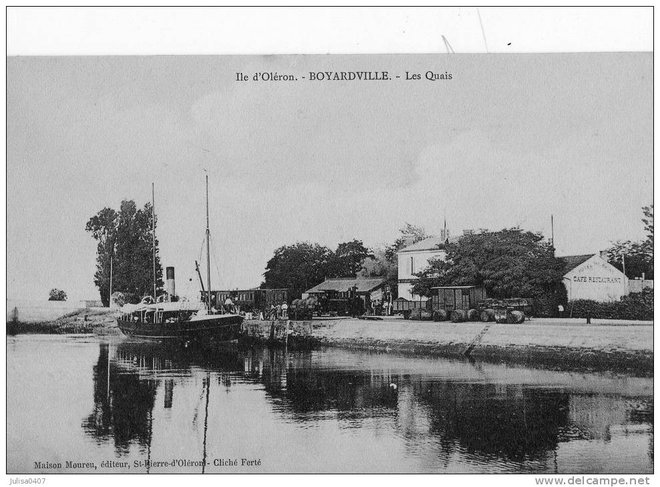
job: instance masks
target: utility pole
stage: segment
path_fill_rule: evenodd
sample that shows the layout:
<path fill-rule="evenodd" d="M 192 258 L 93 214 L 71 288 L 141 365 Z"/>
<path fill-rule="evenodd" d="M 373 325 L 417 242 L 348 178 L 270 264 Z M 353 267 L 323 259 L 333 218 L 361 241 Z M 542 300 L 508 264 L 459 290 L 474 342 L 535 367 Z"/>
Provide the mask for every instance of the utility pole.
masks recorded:
<path fill-rule="evenodd" d="M 622 254 L 622 266 L 624 275 L 626 275 L 625 258 L 625 254 Z"/>
<path fill-rule="evenodd" d="M 113 306 L 112 305 L 112 294 L 113 274 L 113 257 L 111 254 L 110 259 L 110 280 L 109 299 L 109 307 Z"/>
<path fill-rule="evenodd" d="M 555 252 L 555 248 L 554 229 L 554 218 L 552 214 L 551 215 L 551 244 L 553 252 L 553 256 Z"/>
<path fill-rule="evenodd" d="M 153 294 L 154 302 L 156 299 L 156 290 L 157 286 L 156 281 L 156 257 L 155 234 L 155 195 L 154 184 L 152 181 L 152 257 L 153 279 Z"/>

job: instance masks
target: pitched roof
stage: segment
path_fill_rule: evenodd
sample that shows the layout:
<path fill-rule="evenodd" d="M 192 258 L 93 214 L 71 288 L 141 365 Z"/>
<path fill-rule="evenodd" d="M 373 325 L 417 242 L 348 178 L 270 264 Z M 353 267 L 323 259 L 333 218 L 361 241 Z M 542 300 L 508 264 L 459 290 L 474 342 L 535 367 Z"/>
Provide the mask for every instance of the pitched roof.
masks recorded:
<path fill-rule="evenodd" d="M 595 255 L 596 254 L 583 254 L 581 255 L 576 255 L 559 257 L 564 263 L 564 273 L 567 273 L 574 269 Z"/>
<path fill-rule="evenodd" d="M 431 250 L 440 250 L 444 246 L 445 242 L 441 237 L 430 237 L 425 239 L 399 250 L 400 252 L 426 251 Z M 456 242 L 460 237 L 455 237 L 451 236 L 453 237 L 449 237 L 449 242 L 452 243 Z"/>
<path fill-rule="evenodd" d="M 461 286 L 440 286 L 430 288 L 432 289 L 471 289 L 481 287 L 483 286 L 469 285 L 463 285 Z"/>
<path fill-rule="evenodd" d="M 339 291 L 343 292 L 347 291 L 351 288 L 357 286 L 357 292 L 369 292 L 381 286 L 386 280 L 382 278 L 330 278 L 306 291 L 308 293 L 318 293 L 326 291 Z"/>

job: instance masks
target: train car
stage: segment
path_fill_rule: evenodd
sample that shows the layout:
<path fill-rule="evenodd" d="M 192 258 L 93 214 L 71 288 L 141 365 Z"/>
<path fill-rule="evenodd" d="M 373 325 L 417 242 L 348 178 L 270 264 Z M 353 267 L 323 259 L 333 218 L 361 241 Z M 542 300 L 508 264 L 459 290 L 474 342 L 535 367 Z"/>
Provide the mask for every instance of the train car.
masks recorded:
<path fill-rule="evenodd" d="M 219 310 L 229 298 L 235 305 L 239 307 L 241 311 L 251 312 L 266 311 L 272 306 L 280 305 L 284 303 L 290 304 L 290 289 L 255 289 L 237 290 L 225 290 L 211 291 L 211 305 Z M 207 293 L 202 290 L 201 295 L 201 300 L 205 302 Z"/>
<path fill-rule="evenodd" d="M 438 292 L 431 299 L 431 305 L 433 312 L 433 318 L 437 321 L 442 321 L 446 319 L 450 319 L 454 322 L 471 321 L 479 320 L 479 303 L 483 301 L 487 298 L 486 292 L 484 286 L 441 286 L 431 288 Z"/>
<path fill-rule="evenodd" d="M 484 286 L 442 286 L 432 288 L 438 291 L 436 295 L 432 297 L 432 306 L 434 319 L 441 321 L 445 319 L 450 319 L 454 322 L 473 321 L 495 321 L 499 323 L 522 323 L 531 313 L 531 300 L 524 298 L 515 298 L 499 300 L 488 298 Z"/>
<path fill-rule="evenodd" d="M 402 297 L 400 297 L 393 301 L 392 306 L 392 312 L 395 314 L 402 314 L 406 320 L 407 319 L 412 316 L 416 316 L 417 314 L 416 310 L 428 310 L 431 306 L 431 300 L 408 300 Z"/>

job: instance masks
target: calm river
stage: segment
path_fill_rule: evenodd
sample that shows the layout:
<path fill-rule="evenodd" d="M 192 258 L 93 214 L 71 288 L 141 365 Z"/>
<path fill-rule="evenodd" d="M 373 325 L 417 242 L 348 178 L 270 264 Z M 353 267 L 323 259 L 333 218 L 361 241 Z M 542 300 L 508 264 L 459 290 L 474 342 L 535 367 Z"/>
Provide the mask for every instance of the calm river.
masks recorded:
<path fill-rule="evenodd" d="M 9 336 L 7 350 L 7 473 L 65 472 L 126 473 L 204 472 L 209 473 L 305 472 L 562 473 L 650 473 L 653 468 L 653 402 L 652 379 L 608 374 L 561 372 L 438 358 L 417 358 L 333 349 L 305 352 L 287 352 L 269 349 L 204 353 L 115 338 L 103 341 L 95 336 Z"/>

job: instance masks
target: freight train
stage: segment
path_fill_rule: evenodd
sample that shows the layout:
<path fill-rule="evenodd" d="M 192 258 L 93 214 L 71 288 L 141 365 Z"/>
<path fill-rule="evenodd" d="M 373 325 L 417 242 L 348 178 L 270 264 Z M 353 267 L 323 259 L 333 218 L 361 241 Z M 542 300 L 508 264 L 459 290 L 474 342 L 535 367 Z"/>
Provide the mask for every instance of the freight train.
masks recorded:
<path fill-rule="evenodd" d="M 526 298 L 498 299 L 487 298 L 485 289 L 480 286 L 444 286 L 431 288 L 438 292 L 426 301 L 410 301 L 400 298 L 394 302 L 394 311 L 402 314 L 406 319 L 443 321 L 448 319 L 453 322 L 476 321 L 506 323 L 521 323 L 532 314 L 532 301 Z"/>

